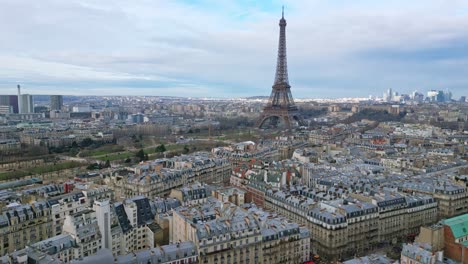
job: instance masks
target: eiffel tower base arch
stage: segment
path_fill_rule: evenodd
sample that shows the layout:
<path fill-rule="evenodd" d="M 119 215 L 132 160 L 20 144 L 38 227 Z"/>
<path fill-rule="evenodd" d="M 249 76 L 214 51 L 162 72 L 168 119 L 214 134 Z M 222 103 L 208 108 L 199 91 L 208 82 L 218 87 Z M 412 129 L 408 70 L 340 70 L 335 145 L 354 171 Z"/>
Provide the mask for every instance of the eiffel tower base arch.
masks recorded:
<path fill-rule="evenodd" d="M 270 114 L 266 112 L 264 112 L 259 118 L 257 123 L 257 127 L 261 129 L 269 127 L 276 128 L 284 127 L 286 129 L 290 129 L 294 127 L 296 127 L 295 126 L 296 121 L 299 126 L 305 125 L 301 117 L 298 113 L 272 113 Z"/>

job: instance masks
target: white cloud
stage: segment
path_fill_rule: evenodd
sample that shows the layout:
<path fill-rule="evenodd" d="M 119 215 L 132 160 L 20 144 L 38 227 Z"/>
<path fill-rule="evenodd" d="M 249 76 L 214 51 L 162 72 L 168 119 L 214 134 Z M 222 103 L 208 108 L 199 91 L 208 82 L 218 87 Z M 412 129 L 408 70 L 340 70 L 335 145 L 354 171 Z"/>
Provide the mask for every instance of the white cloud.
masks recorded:
<path fill-rule="evenodd" d="M 53 89 L 53 85 L 47 88 L 46 81 L 68 83 L 72 88 L 75 80 L 97 81 L 95 92 L 101 90 L 99 81 L 124 81 L 129 80 L 154 81 L 156 87 L 164 87 L 170 83 L 176 88 L 182 83 L 198 87 L 184 91 L 199 95 L 202 91 L 222 95 L 245 93 L 268 95 L 273 80 L 280 9 L 278 2 L 278 12 L 269 12 L 268 8 L 242 1 L 201 1 L 203 6 L 174 1 L 137 0 L 133 1 L 115 0 L 42 0 L 38 2 L 22 0 L 3 0 L 0 5 L 0 85 L 17 79 L 43 83 L 43 90 Z M 395 61 L 380 65 L 359 56 L 364 53 L 377 50 L 415 51 L 439 47 L 467 38 L 468 17 L 459 13 L 468 8 L 465 1 L 417 0 L 409 2 L 400 0 L 385 4 L 380 1 L 350 1 L 286 0 L 287 31 L 290 80 L 299 97 L 312 96 L 323 87 L 333 90 L 347 89 L 349 96 L 355 88 L 357 96 L 366 95 L 372 90 L 384 87 L 405 88 L 416 83 L 430 87 L 433 76 L 427 76 L 428 72 L 455 67 L 459 64 L 466 64 L 465 57 L 452 64 L 446 61 L 434 62 L 435 67 L 424 67 L 422 74 L 418 70 L 419 64 Z M 468 81 L 468 77 L 441 75 L 437 77 L 437 84 L 446 79 L 446 87 L 459 87 L 460 82 Z M 404 79 L 400 67 L 409 71 Z"/>

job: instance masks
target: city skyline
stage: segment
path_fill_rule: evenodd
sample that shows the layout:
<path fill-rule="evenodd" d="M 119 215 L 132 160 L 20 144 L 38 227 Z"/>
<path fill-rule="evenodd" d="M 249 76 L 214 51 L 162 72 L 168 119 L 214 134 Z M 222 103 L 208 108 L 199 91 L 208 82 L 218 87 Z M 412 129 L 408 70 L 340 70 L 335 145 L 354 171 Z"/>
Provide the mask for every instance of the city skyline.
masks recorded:
<path fill-rule="evenodd" d="M 2 94 L 15 94 L 18 82 L 31 94 L 98 95 L 133 95 L 211 97 L 230 97 L 269 96 L 273 82 L 277 36 L 277 22 L 281 14 L 281 4 L 286 5 L 285 14 L 288 19 L 288 44 L 290 80 L 296 98 L 322 98 L 379 96 L 388 88 L 408 93 L 417 90 L 423 93 L 431 89 L 452 91 L 455 99 L 464 94 L 468 81 L 466 44 L 468 36 L 465 29 L 468 24 L 468 4 L 461 1 L 414 1 L 409 4 L 402 1 L 380 4 L 369 1 L 362 1 L 345 4 L 334 1 L 274 1 L 267 4 L 244 1 L 187 1 L 148 3 L 142 0 L 129 4 L 122 2 L 69 1 L 62 3 L 47 1 L 41 5 L 7 0 L 0 5 L 0 30 L 5 33 L 0 36 L 0 60 L 0 86 Z"/>

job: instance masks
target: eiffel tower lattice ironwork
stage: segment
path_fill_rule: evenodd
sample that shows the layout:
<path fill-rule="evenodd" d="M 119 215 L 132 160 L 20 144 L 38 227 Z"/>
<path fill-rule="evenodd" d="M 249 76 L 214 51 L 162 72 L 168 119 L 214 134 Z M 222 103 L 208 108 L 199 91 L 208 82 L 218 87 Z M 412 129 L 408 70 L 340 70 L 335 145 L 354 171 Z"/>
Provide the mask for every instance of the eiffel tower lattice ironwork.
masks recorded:
<path fill-rule="evenodd" d="M 278 127 L 282 120 L 284 127 L 289 129 L 293 127 L 296 122 L 300 125 L 303 125 L 303 121 L 295 104 L 292 96 L 288 78 L 286 47 L 286 21 L 284 18 L 284 9 L 283 7 L 282 17 L 279 22 L 280 30 L 278 53 L 275 79 L 271 94 L 268 103 L 264 108 L 257 125 L 260 128 L 267 126 L 272 127 Z"/>

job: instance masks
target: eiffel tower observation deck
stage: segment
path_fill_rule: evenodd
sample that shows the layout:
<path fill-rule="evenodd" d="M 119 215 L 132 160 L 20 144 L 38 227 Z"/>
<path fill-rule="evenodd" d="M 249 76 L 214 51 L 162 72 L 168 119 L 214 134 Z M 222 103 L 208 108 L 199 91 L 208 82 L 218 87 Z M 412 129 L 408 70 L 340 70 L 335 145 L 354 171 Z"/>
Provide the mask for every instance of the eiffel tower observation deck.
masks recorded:
<path fill-rule="evenodd" d="M 281 127 L 289 129 L 293 128 L 296 125 L 302 125 L 303 122 L 297 107 L 294 102 L 291 92 L 291 86 L 289 85 L 287 65 L 286 40 L 286 21 L 284 18 L 284 6 L 283 8 L 282 17 L 279 22 L 280 30 L 278 52 L 275 80 L 272 87 L 272 91 L 267 105 L 265 106 L 257 124 L 259 128 L 279 128 Z"/>

